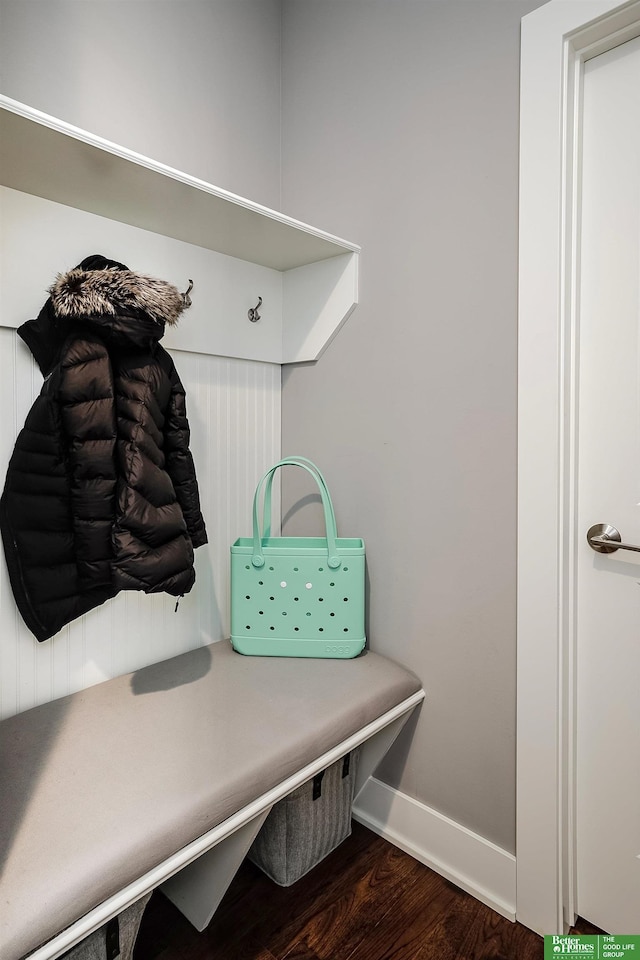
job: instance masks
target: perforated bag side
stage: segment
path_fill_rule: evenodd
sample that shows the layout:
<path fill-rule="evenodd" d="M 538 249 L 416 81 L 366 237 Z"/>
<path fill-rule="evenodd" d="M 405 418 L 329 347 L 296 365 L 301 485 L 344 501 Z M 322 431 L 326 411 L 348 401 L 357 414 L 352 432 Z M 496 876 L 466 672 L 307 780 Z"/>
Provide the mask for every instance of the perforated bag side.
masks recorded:
<path fill-rule="evenodd" d="M 253 506 L 253 538 L 238 538 L 231 548 L 231 639 L 235 650 L 250 655 L 328 657 L 349 658 L 361 652 L 365 643 L 364 602 L 365 565 L 365 546 L 360 538 L 338 538 L 332 501 L 324 478 L 316 466 L 304 458 L 284 459 L 267 471 L 257 485 Z M 305 469 L 317 482 L 321 495 L 325 520 L 326 537 L 265 537 L 260 529 L 259 508 L 262 489 L 266 482 L 262 529 L 270 532 L 270 500 L 273 475 L 281 466 L 295 466 Z"/>

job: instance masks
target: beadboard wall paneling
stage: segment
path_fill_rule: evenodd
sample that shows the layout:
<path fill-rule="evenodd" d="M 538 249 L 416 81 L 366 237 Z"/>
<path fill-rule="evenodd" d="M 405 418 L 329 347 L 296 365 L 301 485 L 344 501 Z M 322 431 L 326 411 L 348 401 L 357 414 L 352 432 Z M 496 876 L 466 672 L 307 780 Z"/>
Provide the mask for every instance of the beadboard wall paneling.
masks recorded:
<path fill-rule="evenodd" d="M 210 544 L 196 551 L 196 585 L 175 610 L 175 599 L 165 595 L 148 596 L 137 592 L 124 593 L 64 628 L 51 640 L 38 644 L 23 623 L 14 603 L 3 555 L 0 570 L 0 717 L 10 716 L 31 707 L 222 638 L 229 634 L 229 545 L 236 537 L 250 534 L 251 501 L 258 477 L 280 456 L 280 365 L 171 351 L 186 390 L 191 441 Z M 31 405 L 40 390 L 42 378 L 28 350 L 13 329 L 0 328 L 0 395 L 3 413 L 0 423 L 0 457 L 2 480 L 19 430 Z"/>

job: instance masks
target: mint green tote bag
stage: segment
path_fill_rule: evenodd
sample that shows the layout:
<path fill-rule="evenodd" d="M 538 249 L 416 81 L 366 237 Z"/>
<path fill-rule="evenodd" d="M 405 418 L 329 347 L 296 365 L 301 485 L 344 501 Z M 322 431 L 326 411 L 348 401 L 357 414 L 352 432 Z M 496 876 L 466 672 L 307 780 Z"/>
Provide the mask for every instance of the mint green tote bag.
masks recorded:
<path fill-rule="evenodd" d="M 268 470 L 258 483 L 253 500 L 253 538 L 238 538 L 231 548 L 231 640 L 235 651 L 247 655 L 329 658 L 353 658 L 361 652 L 365 644 L 364 612 L 365 544 L 360 538 L 338 538 L 332 501 L 325 481 L 319 469 L 304 457 L 287 457 Z M 271 514 L 271 489 L 275 472 L 286 465 L 305 469 L 317 483 L 322 500 L 326 537 L 274 537 L 270 536 Z M 259 516 L 263 488 L 262 531 Z"/>

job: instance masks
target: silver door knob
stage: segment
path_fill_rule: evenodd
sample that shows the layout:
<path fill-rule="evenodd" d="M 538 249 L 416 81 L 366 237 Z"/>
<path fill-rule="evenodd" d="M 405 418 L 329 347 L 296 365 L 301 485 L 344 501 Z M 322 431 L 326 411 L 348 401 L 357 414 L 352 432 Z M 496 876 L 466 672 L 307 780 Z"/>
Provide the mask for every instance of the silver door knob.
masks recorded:
<path fill-rule="evenodd" d="M 587 533 L 587 540 L 591 548 L 597 552 L 607 554 L 615 552 L 619 549 L 622 549 L 640 553 L 640 546 L 623 543 L 620 533 L 616 528 L 609 524 L 601 523 L 591 526 Z"/>

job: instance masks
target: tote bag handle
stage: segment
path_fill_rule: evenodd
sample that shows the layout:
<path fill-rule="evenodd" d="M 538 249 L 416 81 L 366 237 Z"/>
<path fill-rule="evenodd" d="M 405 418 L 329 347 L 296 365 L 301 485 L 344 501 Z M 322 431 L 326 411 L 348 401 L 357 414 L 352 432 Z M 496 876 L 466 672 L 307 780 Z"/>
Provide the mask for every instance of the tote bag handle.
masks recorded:
<path fill-rule="evenodd" d="M 333 519 L 333 530 L 335 538 L 337 539 L 337 525 L 335 519 L 335 514 L 331 498 L 326 481 L 320 470 L 312 461 L 305 457 L 296 455 L 288 455 L 276 466 L 283 465 L 305 465 L 313 471 L 317 483 L 319 487 L 324 488 L 331 508 L 331 512 Z M 271 536 L 271 515 L 272 487 L 276 467 L 269 474 L 266 484 L 265 489 L 263 512 L 263 530 L 262 535 L 263 539 Z"/>
<path fill-rule="evenodd" d="M 259 568 L 263 566 L 265 562 L 262 546 L 263 537 L 270 528 L 271 498 L 271 487 L 274 473 L 282 466 L 290 465 L 299 467 L 306 470 L 314 479 L 319 487 L 324 513 L 328 557 L 327 564 L 332 569 L 336 569 L 341 566 L 341 561 L 337 553 L 336 542 L 337 535 L 335 515 L 330 495 L 323 476 L 313 463 L 301 457 L 291 457 L 282 460 L 265 473 L 259 482 L 254 496 L 253 507 L 253 549 L 252 562 L 253 566 Z M 267 484 L 263 514 L 265 534 L 261 536 L 258 514 L 258 505 L 262 488 L 266 480 Z"/>
<path fill-rule="evenodd" d="M 334 518 L 333 527 L 335 536 L 337 539 L 337 525 L 335 521 L 335 515 L 331 498 L 325 479 L 318 467 L 312 461 L 305 457 L 296 455 L 288 455 L 281 461 L 279 465 L 297 465 L 304 464 L 314 472 L 316 481 L 318 485 L 323 487 L 326 492 L 331 507 L 331 511 Z M 271 536 L 271 514 L 272 492 L 273 480 L 275 476 L 275 469 L 269 473 L 265 488 L 263 512 L 263 528 L 262 537 L 267 538 Z"/>

